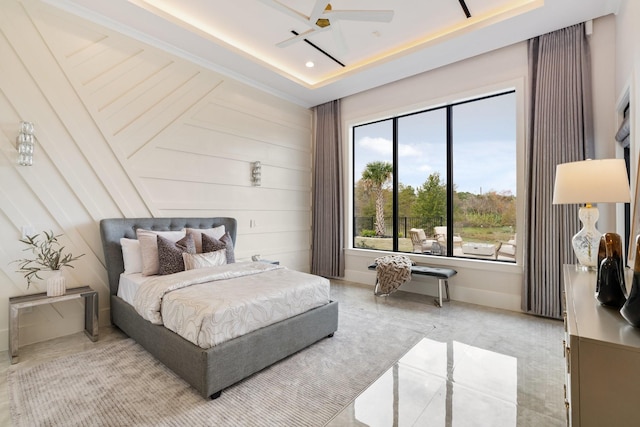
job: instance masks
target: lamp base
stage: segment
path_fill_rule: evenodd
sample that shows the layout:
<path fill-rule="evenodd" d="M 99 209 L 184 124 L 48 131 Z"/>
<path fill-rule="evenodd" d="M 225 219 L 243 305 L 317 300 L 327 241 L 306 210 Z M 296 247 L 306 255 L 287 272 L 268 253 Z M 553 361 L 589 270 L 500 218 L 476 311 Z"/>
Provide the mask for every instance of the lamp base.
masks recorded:
<path fill-rule="evenodd" d="M 589 205 L 580 208 L 579 213 L 579 217 L 584 227 L 572 238 L 572 245 L 575 253 L 580 265 L 590 270 L 595 270 L 597 267 L 598 251 L 600 239 L 602 235 L 596 228 L 595 225 L 599 217 L 599 212 L 597 207 Z"/>

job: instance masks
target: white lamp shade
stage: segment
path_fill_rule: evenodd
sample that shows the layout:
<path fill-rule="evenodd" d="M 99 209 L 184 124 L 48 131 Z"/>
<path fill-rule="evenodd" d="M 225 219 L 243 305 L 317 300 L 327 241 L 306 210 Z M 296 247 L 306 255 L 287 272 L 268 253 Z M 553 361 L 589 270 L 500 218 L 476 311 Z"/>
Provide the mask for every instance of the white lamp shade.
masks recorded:
<path fill-rule="evenodd" d="M 577 204 L 630 202 L 630 191 L 624 159 L 602 159 L 600 160 L 588 160 L 561 164 L 557 165 L 554 189 L 553 204 Z"/>

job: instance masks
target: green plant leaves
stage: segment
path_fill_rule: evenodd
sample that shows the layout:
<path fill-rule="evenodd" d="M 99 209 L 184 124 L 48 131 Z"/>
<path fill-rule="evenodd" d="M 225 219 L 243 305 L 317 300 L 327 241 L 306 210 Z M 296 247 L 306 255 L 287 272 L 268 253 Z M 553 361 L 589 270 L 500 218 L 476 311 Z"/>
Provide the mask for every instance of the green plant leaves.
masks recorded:
<path fill-rule="evenodd" d="M 52 271 L 59 270 L 64 267 L 73 268 L 72 263 L 84 255 L 74 256 L 69 253 L 64 253 L 64 248 L 57 239 L 63 235 L 56 235 L 52 232 L 43 231 L 43 237 L 39 234 L 28 236 L 18 240 L 28 246 L 23 251 L 31 251 L 35 258 L 25 258 L 14 261 L 19 264 L 17 272 L 22 273 L 27 280 L 27 287 L 36 279 L 43 280 L 38 274 L 42 271 Z"/>

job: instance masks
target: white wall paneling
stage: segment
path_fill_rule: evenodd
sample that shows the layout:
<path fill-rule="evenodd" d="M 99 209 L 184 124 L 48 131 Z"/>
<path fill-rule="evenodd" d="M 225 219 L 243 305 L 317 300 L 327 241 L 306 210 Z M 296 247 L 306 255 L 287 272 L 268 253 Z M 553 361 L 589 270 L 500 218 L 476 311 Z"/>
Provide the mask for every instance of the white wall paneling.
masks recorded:
<path fill-rule="evenodd" d="M 0 288 L 0 351 L 7 348 L 8 297 L 45 289 L 41 284 L 27 291 L 25 281 L 10 262 L 22 256 L 23 245 L 19 241 L 22 225 L 31 225 L 37 231 L 52 229 L 63 235 L 70 252 L 86 254 L 72 270 L 67 270 L 70 284 L 89 284 L 100 291 L 101 324 L 109 323 L 109 296 L 98 225 L 100 219 L 111 217 L 180 216 L 234 216 L 239 220 L 237 258 L 246 259 L 256 253 L 302 271 L 309 271 L 311 183 L 311 111 L 64 12 L 35 0 L 3 0 L 0 22 L 0 229 L 6 241 L 0 249 L 0 277 L 6 285 Z M 82 330 L 83 314 L 81 303 L 39 307 L 22 315 L 20 344 L 23 345 Z M 15 141 L 20 120 L 35 122 L 37 141 L 33 167 L 18 167 Z M 250 186 L 250 163 L 257 160 L 263 163 L 262 187 Z"/>

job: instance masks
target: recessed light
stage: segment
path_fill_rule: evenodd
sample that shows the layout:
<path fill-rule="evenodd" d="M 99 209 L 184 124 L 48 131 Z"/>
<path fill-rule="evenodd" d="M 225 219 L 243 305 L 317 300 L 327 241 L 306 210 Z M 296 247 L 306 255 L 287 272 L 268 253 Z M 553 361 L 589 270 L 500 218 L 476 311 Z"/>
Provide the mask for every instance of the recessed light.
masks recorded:
<path fill-rule="evenodd" d="M 307 61 L 305 64 L 306 67 L 309 68 L 313 68 L 315 64 L 311 61 Z"/>

